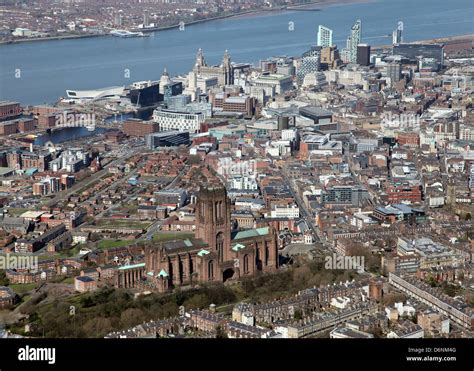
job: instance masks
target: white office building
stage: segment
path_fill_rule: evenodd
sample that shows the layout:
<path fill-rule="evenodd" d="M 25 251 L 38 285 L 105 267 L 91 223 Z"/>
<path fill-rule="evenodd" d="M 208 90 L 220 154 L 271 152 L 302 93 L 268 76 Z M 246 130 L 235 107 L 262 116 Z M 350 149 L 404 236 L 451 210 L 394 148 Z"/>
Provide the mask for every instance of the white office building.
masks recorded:
<path fill-rule="evenodd" d="M 200 125 L 205 121 L 205 114 L 201 112 L 193 112 L 195 113 L 173 111 L 162 109 L 156 109 L 153 114 L 153 120 L 159 124 L 159 130 L 162 131 L 174 130 L 183 131 L 187 131 L 191 133 L 198 133 L 200 129 Z"/>
<path fill-rule="evenodd" d="M 272 208 L 270 215 L 271 218 L 299 218 L 300 216 L 300 212 L 299 207 L 295 204 L 291 205 L 274 205 Z"/>

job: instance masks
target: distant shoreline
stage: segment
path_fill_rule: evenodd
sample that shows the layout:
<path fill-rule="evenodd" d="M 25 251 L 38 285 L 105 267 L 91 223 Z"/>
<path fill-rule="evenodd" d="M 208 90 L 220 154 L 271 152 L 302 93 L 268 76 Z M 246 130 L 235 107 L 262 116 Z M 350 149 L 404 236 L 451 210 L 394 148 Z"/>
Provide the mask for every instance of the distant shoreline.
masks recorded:
<path fill-rule="evenodd" d="M 283 7 L 272 9 L 261 9 L 249 10 L 237 13 L 218 16 L 189 22 L 184 25 L 189 26 L 230 18 L 245 17 L 267 13 L 287 12 L 302 10 L 309 8 L 308 11 L 317 6 L 323 7 L 354 4 L 371 2 L 373 0 L 320 0 L 318 1 L 314 1 L 304 4 L 294 5 L 289 8 Z M 67 35 L 50 36 L 46 37 L 20 39 L 4 41 L 0 41 L 0 45 L 7 45 L 34 42 L 41 42 L 63 40 L 77 39 L 97 37 L 109 37 L 113 35 L 105 34 L 81 34 L 77 35 L 73 34 Z M 167 26 L 141 29 L 137 28 L 132 29 L 132 31 L 140 31 L 146 33 L 164 31 L 180 27 L 180 24 L 176 24 Z"/>
<path fill-rule="evenodd" d="M 474 34 L 461 34 L 463 35 L 458 35 L 442 37 L 429 39 L 425 39 L 407 42 L 404 42 L 404 44 L 412 44 L 423 43 L 427 44 L 436 43 L 446 43 L 451 41 L 462 40 L 469 40 L 474 41 Z M 390 47 L 393 45 L 375 45 L 370 47 L 373 49 L 376 50 Z"/>

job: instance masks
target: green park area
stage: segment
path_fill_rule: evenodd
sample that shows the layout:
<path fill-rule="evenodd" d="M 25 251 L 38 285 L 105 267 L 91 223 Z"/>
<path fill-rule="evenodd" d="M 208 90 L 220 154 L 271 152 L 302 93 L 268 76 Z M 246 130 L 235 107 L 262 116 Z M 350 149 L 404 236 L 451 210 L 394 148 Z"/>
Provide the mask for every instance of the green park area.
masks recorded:
<path fill-rule="evenodd" d="M 100 249 L 109 249 L 114 248 L 127 246 L 132 244 L 136 242 L 135 240 L 110 240 L 106 239 L 99 242 L 98 241 L 97 247 Z"/>
<path fill-rule="evenodd" d="M 36 288 L 37 284 L 35 283 L 30 283 L 26 284 L 10 284 L 8 287 L 10 288 L 18 294 L 22 294 L 30 291 Z"/>
<path fill-rule="evenodd" d="M 141 229 L 145 230 L 152 223 L 150 222 L 146 222 L 137 220 L 123 219 L 101 219 L 97 221 L 96 221 L 95 225 L 101 227 L 122 228 L 137 229 Z"/>
<path fill-rule="evenodd" d="M 26 208 L 9 208 L 8 211 L 9 214 L 14 217 L 17 217 L 24 213 L 28 211 L 30 211 L 30 209 Z"/>

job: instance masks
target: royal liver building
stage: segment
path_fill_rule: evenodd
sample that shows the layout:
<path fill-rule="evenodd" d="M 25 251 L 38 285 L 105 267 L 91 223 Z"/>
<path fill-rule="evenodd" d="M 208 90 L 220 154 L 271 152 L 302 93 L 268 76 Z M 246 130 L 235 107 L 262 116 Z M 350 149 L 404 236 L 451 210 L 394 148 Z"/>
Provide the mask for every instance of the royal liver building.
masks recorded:
<path fill-rule="evenodd" d="M 218 84 L 222 86 L 227 85 L 233 85 L 234 81 L 234 72 L 229 52 L 226 50 L 223 57 L 222 64 L 219 66 L 208 66 L 205 60 L 204 55 L 202 49 L 199 49 L 197 55 L 195 65 L 193 71 L 197 76 L 206 77 L 218 77 Z"/>

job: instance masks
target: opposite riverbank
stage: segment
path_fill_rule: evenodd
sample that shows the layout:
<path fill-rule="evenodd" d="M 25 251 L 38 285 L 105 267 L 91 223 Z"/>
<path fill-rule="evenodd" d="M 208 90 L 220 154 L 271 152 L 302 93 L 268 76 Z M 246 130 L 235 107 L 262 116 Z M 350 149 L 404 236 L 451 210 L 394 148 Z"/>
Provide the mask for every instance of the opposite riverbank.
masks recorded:
<path fill-rule="evenodd" d="M 449 44 L 450 42 L 465 41 L 469 41 L 474 42 L 474 34 L 465 34 L 463 35 L 459 35 L 439 38 L 427 39 L 405 42 L 408 44 L 415 44 L 419 43 L 428 44 Z M 390 48 L 393 46 L 391 45 L 376 45 L 370 47 L 374 50 L 380 50 L 386 48 Z"/>
<path fill-rule="evenodd" d="M 230 14 L 226 14 L 208 18 L 192 21 L 183 24 L 186 27 L 214 21 L 232 18 L 272 14 L 288 11 L 288 12 L 297 11 L 308 11 L 323 10 L 313 8 L 317 6 L 322 8 L 330 6 L 341 6 L 356 3 L 364 3 L 374 1 L 372 0 L 320 0 L 318 1 L 312 1 L 308 3 L 290 6 L 291 7 L 284 6 L 272 9 L 256 9 Z M 15 44 L 31 42 L 41 42 L 61 40 L 77 39 L 99 37 L 109 37 L 113 35 L 105 33 L 101 34 L 74 34 L 51 36 L 35 38 L 16 39 L 14 40 L 0 41 L 0 46 L 3 45 Z M 182 25 L 178 23 L 173 25 L 149 28 L 133 28 L 132 31 L 140 31 L 144 33 L 149 33 L 169 30 L 178 28 Z"/>

